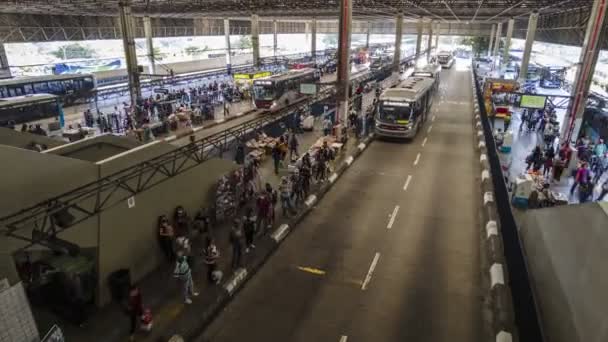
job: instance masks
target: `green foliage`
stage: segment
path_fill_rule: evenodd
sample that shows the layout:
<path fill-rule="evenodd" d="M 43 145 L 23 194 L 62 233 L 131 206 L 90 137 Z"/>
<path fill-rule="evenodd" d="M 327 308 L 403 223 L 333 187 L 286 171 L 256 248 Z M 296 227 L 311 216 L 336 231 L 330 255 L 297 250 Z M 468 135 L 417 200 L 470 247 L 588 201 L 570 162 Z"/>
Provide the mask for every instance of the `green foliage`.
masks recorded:
<path fill-rule="evenodd" d="M 91 58 L 95 56 L 95 51 L 92 49 L 77 43 L 73 43 L 71 44 L 65 45 L 55 50 L 50 52 L 50 54 L 58 58 L 63 59 L 78 59 Z"/>
<path fill-rule="evenodd" d="M 208 46 L 203 46 L 205 47 L 201 48 L 197 46 L 189 46 L 185 48 L 184 51 L 186 54 L 191 56 L 198 55 L 203 53 L 209 49 Z"/>
<path fill-rule="evenodd" d="M 337 47 L 338 43 L 338 40 L 337 35 L 325 35 L 322 40 L 325 45 L 332 47 Z"/>
<path fill-rule="evenodd" d="M 251 40 L 249 36 L 243 35 L 245 36 L 241 36 L 238 42 L 236 47 L 240 49 L 248 49 L 252 48 L 252 44 Z"/>
<path fill-rule="evenodd" d="M 489 46 L 489 41 L 487 37 L 466 37 L 461 39 L 460 44 L 463 45 L 467 45 L 472 47 L 472 51 L 474 55 L 478 56 L 482 54 L 488 50 Z"/>

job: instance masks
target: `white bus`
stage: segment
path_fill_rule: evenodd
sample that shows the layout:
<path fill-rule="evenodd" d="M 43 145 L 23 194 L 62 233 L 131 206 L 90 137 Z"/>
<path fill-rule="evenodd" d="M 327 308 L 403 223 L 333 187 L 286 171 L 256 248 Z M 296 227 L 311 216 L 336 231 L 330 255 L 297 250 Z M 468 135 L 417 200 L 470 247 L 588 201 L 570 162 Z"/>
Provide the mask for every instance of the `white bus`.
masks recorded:
<path fill-rule="evenodd" d="M 378 136 L 412 139 L 420 129 L 426 120 L 430 112 L 436 88 L 435 85 L 436 81 L 432 78 L 422 77 L 410 77 L 402 82 L 396 87 L 385 90 L 379 99 L 379 103 L 376 115 L 376 123 L 375 131 Z"/>
<path fill-rule="evenodd" d="M 435 87 L 437 91 L 440 81 L 440 75 L 442 68 L 440 65 L 434 64 L 427 64 L 426 66 L 420 67 L 415 68 L 414 72 L 412 73 L 412 77 L 423 77 L 430 78 L 435 80 Z"/>
<path fill-rule="evenodd" d="M 300 92 L 300 84 L 316 84 L 320 79 L 320 73 L 316 69 L 308 68 L 291 70 L 287 72 L 258 79 L 253 81 L 254 101 L 256 108 L 261 109 L 267 109 L 274 111 L 287 105 L 303 95 Z"/>
<path fill-rule="evenodd" d="M 440 51 L 437 55 L 437 59 L 438 63 L 443 67 L 441 68 L 451 68 L 452 66 L 455 62 L 454 55 L 452 52 L 446 51 Z"/>

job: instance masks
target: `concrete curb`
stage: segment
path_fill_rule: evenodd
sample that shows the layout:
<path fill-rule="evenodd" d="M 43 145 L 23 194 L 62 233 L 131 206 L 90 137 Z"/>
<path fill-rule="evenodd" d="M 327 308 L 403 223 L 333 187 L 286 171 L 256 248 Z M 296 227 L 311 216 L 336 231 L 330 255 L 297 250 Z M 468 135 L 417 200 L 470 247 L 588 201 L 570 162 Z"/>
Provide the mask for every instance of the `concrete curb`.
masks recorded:
<path fill-rule="evenodd" d="M 505 269 L 505 259 L 497 209 L 494 197 L 494 192 L 483 127 L 474 76 L 472 76 L 473 103 L 474 111 L 472 123 L 474 128 L 481 171 L 480 176 L 480 196 L 482 200 L 481 227 L 482 234 L 485 238 L 482 242 L 483 249 L 489 268 L 486 273 L 489 280 L 486 296 L 486 302 L 489 307 L 490 320 L 492 339 L 498 342 L 514 342 L 514 332 L 516 328 L 514 322 L 510 288 L 509 287 L 508 275 Z"/>
<path fill-rule="evenodd" d="M 182 334 L 186 341 L 194 340 L 201 335 L 206 327 L 213 319 L 230 301 L 244 286 L 249 279 L 259 270 L 274 253 L 285 239 L 297 226 L 314 208 L 314 207 L 361 154 L 374 139 L 373 132 L 359 144 L 351 156 L 346 157 L 344 161 L 337 166 L 333 173 L 329 176 L 328 181 L 324 182 L 317 191 L 309 195 L 301 209 L 296 215 L 285 222 L 281 223 L 270 235 L 271 241 L 270 248 L 264 251 L 264 254 L 260 261 L 246 267 L 237 269 L 223 284 L 215 302 L 206 308 L 201 313 L 200 326 L 196 329 Z"/>

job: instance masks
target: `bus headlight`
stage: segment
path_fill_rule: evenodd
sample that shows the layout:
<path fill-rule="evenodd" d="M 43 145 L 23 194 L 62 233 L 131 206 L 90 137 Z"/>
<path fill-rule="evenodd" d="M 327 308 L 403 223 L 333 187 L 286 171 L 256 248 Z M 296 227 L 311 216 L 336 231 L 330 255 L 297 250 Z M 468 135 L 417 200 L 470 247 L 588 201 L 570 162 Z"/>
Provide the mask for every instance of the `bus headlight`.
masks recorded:
<path fill-rule="evenodd" d="M 276 101 L 273 101 L 271 105 L 271 108 L 277 108 L 278 105 Z"/>

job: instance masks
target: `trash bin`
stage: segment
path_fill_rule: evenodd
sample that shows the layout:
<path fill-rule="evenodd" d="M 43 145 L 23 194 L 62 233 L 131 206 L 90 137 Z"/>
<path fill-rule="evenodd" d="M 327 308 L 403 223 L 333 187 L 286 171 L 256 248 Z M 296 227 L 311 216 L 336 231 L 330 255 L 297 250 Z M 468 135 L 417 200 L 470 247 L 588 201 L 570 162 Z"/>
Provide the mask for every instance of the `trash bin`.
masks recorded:
<path fill-rule="evenodd" d="M 127 298 L 130 285 L 131 285 L 130 272 L 128 269 L 119 269 L 109 275 L 108 279 L 110 290 L 111 295 L 113 300 L 117 302 Z"/>

